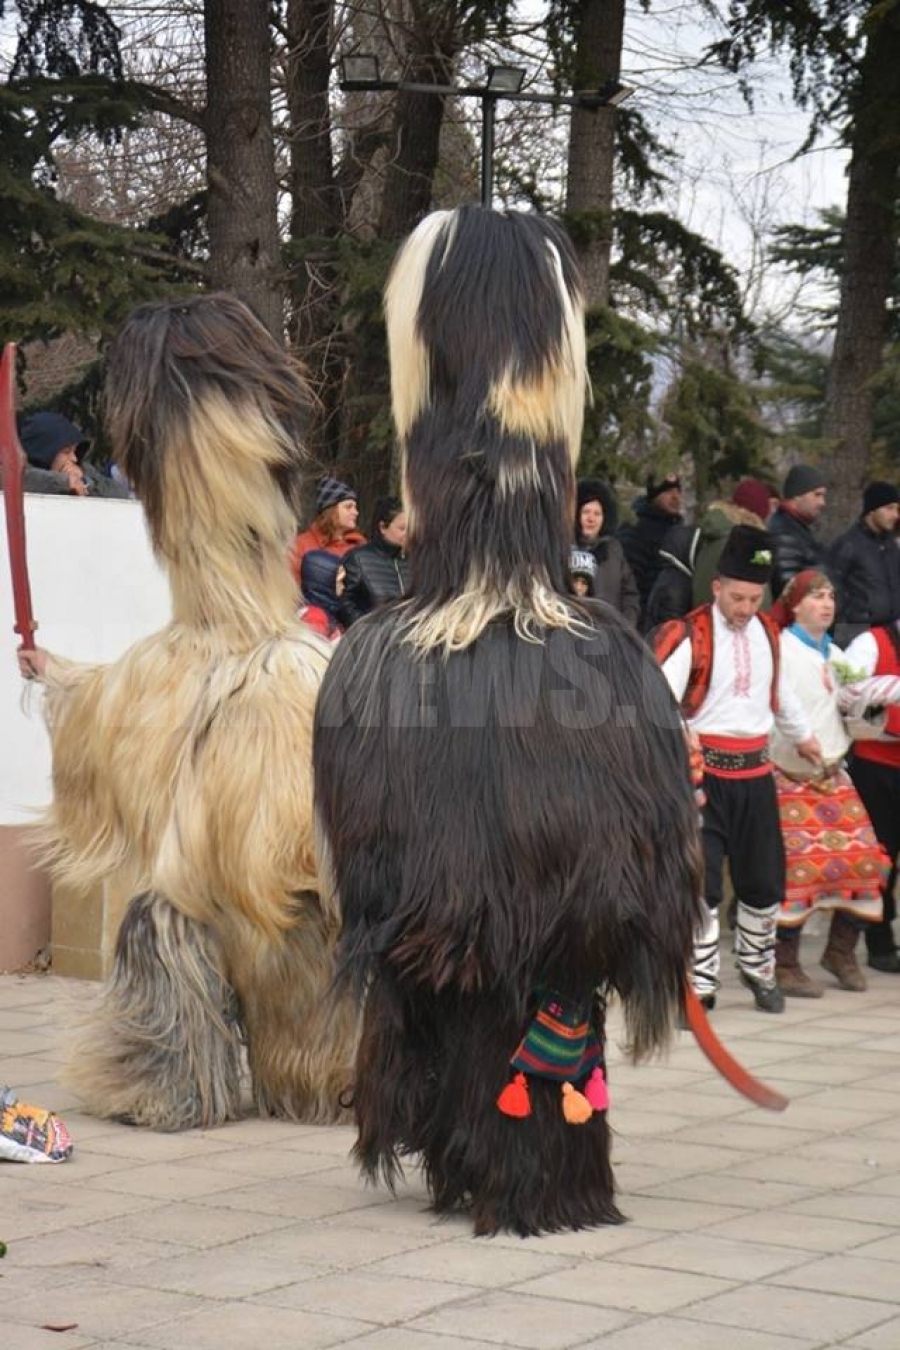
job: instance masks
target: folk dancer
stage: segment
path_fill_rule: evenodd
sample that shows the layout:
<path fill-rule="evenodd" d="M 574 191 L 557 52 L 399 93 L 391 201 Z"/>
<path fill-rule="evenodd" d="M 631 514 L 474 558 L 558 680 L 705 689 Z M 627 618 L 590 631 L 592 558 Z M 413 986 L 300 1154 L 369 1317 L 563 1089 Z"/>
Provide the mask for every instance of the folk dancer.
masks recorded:
<path fill-rule="evenodd" d="M 768 747 L 769 732 L 775 722 L 804 759 L 817 765 L 822 757 L 808 720 L 780 667 L 778 628 L 759 610 L 772 570 L 772 543 L 765 530 L 738 524 L 727 538 L 712 585 L 713 601 L 692 611 L 685 619 L 663 623 L 654 636 L 654 650 L 685 717 L 692 742 L 699 745 L 704 761 L 702 835 L 705 870 L 705 914 L 694 947 L 693 984 L 704 1005 L 713 1008 L 719 983 L 719 906 L 722 899 L 724 861 L 727 857 L 738 900 L 735 939 L 738 972 L 762 1012 L 782 1013 L 785 1001 L 775 979 L 776 920 L 784 893 L 785 859 Z"/>
<path fill-rule="evenodd" d="M 896 907 L 895 895 L 900 847 L 900 708 L 892 703 L 891 687 L 894 679 L 900 675 L 900 621 L 873 628 L 858 635 L 846 649 L 845 658 L 851 678 L 875 677 L 884 688 L 882 699 L 887 708 L 883 736 L 856 740 L 848 764 L 851 778 L 870 817 L 876 834 L 891 861 L 891 869 L 882 889 L 883 910 L 880 922 L 869 926 L 865 934 L 869 968 L 886 973 L 900 973 L 900 958 L 893 930 Z"/>
<path fill-rule="evenodd" d="M 809 568 L 792 577 L 771 614 L 781 627 L 780 650 L 783 671 L 802 705 L 822 749 L 823 765 L 819 771 L 800 755 L 777 724 L 769 741 L 786 855 L 786 890 L 778 919 L 775 978 L 783 994 L 817 999 L 825 991 L 805 972 L 799 958 L 800 937 L 807 918 L 817 909 L 831 912 L 828 940 L 819 964 L 847 991 L 864 991 L 867 983 L 854 954 L 861 925 L 882 920 L 881 887 L 890 870 L 890 862 L 877 840 L 870 819 L 846 770 L 844 759 L 852 743 L 839 707 L 844 656 L 827 634 L 835 618 L 835 590 L 825 573 Z"/>

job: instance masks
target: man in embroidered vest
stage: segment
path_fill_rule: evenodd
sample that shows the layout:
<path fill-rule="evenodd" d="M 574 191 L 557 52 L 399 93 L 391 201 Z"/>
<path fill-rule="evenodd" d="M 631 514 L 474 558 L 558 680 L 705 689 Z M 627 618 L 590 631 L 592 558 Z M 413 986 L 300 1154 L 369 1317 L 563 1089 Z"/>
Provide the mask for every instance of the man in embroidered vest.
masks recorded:
<path fill-rule="evenodd" d="M 900 706 L 888 706 L 883 739 L 856 740 L 847 766 L 855 787 L 871 819 L 875 834 L 890 858 L 892 866 L 883 891 L 883 916 L 881 922 L 872 924 L 866 931 L 869 967 L 887 973 L 900 973 L 900 957 L 894 937 L 892 924 L 896 913 L 895 896 L 900 848 Z M 900 621 L 863 632 L 852 641 L 844 655 L 847 667 L 863 676 L 900 676 Z"/>
<path fill-rule="evenodd" d="M 785 860 L 775 790 L 768 753 L 768 737 L 774 722 L 802 756 L 817 764 L 821 753 L 798 699 L 780 672 L 778 630 L 767 615 L 758 612 L 773 566 L 772 540 L 765 530 L 739 524 L 728 535 L 712 585 L 714 601 L 660 627 L 654 636 L 654 650 L 685 717 L 693 746 L 700 749 L 704 763 L 702 838 L 705 868 L 706 918 L 695 942 L 692 982 L 706 1007 L 713 1008 L 719 981 L 719 913 L 726 856 L 738 900 L 735 951 L 741 981 L 749 988 L 760 1011 L 782 1013 L 785 1000 L 775 981 L 775 928 L 785 882 Z"/>

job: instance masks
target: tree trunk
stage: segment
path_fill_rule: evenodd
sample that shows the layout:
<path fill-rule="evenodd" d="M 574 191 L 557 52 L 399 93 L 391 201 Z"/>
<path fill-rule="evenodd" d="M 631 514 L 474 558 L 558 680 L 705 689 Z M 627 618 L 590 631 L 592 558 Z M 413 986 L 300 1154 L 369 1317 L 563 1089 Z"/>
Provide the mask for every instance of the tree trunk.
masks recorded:
<path fill-rule="evenodd" d="M 602 107 L 595 110 L 576 106 L 571 117 L 568 155 L 566 208 L 583 269 L 588 308 L 608 304 L 615 145 L 616 107 Z M 607 81 L 619 79 L 626 0 L 584 0 L 576 37 L 574 85 L 576 91 L 601 88 Z"/>
<path fill-rule="evenodd" d="M 343 228 L 341 200 L 332 157 L 329 89 L 333 0 L 289 0 L 287 11 L 288 52 L 287 95 L 290 123 L 291 190 L 292 294 L 291 339 L 307 367 L 319 401 L 308 432 L 308 448 L 323 465 L 332 463 L 337 452 L 339 433 L 339 400 L 343 374 L 343 346 L 340 335 L 338 281 L 329 242 L 337 237 Z"/>
<path fill-rule="evenodd" d="M 386 343 L 381 325 L 362 324 L 354 331 L 353 353 L 344 390 L 345 411 L 352 415 L 345 418 L 340 465 L 359 489 L 365 514 L 370 510 L 374 498 L 390 489 L 392 474 L 391 451 L 385 436 L 385 415 L 391 404 Z M 444 113 L 444 96 L 400 91 L 395 99 L 389 160 L 385 169 L 378 232 L 379 238 L 392 241 L 404 238 L 430 209 Z M 405 31 L 407 45 L 401 67 L 403 80 L 414 83 L 447 84 L 452 80 L 454 57 L 458 46 L 454 6 L 413 7 L 412 19 Z"/>
<path fill-rule="evenodd" d="M 340 232 L 342 221 L 332 158 L 329 89 L 331 59 L 330 38 L 334 0 L 289 0 L 287 10 L 288 56 L 287 98 L 289 106 L 292 204 L 291 235 L 296 238 L 311 236 L 333 236 Z"/>
<path fill-rule="evenodd" d="M 887 333 L 887 308 L 893 282 L 900 155 L 900 9 L 895 5 L 870 29 L 854 102 L 844 248 L 839 310 L 827 382 L 824 433 L 832 442 L 830 508 L 828 514 L 829 533 L 837 533 L 859 514 L 861 493 L 870 465 L 875 392 L 874 381 L 882 364 Z"/>
<path fill-rule="evenodd" d="M 204 0 L 205 54 L 207 85 L 207 111 L 206 122 L 210 271 L 215 285 L 236 292 L 256 313 L 277 338 L 283 337 L 283 301 L 277 218 L 277 194 L 272 123 L 268 0 Z"/>
<path fill-rule="evenodd" d="M 380 234 L 382 238 L 399 240 L 409 233 L 428 211 L 431 205 L 434 176 L 438 164 L 440 137 L 445 105 L 445 96 L 400 91 L 397 95 L 394 119 L 395 151 L 387 167 L 381 213 Z M 452 77 L 454 52 L 437 46 L 433 50 L 412 53 L 404 79 L 414 83 L 448 84 Z"/>

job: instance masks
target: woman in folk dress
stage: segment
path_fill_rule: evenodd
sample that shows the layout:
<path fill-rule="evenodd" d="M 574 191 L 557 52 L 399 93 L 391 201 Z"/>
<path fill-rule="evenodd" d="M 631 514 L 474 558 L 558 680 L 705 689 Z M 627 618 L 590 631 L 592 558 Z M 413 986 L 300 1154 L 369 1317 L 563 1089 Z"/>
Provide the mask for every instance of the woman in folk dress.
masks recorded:
<path fill-rule="evenodd" d="M 816 910 L 832 911 L 829 937 L 820 963 L 844 989 L 862 991 L 867 983 L 854 955 L 858 934 L 865 923 L 879 920 L 882 906 L 880 889 L 889 863 L 843 763 L 851 742 L 839 709 L 839 665 L 842 654 L 827 634 L 835 615 L 835 591 L 824 573 L 809 568 L 794 577 L 771 612 L 782 626 L 781 655 L 786 675 L 803 706 L 823 750 L 824 768 L 816 774 L 776 729 L 770 741 L 786 855 L 786 888 L 778 925 L 776 979 L 785 995 L 814 998 L 822 996 L 823 988 L 806 974 L 799 960 L 800 935 L 807 918 Z"/>

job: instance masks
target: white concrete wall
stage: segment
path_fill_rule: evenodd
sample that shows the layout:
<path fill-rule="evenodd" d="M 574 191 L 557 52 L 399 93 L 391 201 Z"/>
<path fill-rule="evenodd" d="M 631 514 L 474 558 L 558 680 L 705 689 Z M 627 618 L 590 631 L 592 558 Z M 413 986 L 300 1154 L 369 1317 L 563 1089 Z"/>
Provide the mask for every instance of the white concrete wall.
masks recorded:
<path fill-rule="evenodd" d="M 170 599 L 167 581 L 151 551 L 141 506 L 135 501 L 28 495 L 25 500 L 28 559 L 38 645 L 69 658 L 93 662 L 114 660 L 135 641 L 163 627 L 170 617 Z M 14 656 L 20 641 L 15 631 L 6 535 L 5 505 L 0 492 L 0 825 L 26 825 L 50 799 L 50 755 L 38 692 L 31 688 L 23 706 L 23 685 Z"/>

